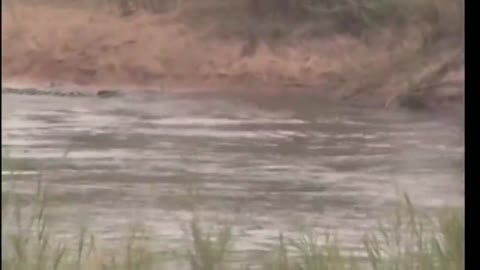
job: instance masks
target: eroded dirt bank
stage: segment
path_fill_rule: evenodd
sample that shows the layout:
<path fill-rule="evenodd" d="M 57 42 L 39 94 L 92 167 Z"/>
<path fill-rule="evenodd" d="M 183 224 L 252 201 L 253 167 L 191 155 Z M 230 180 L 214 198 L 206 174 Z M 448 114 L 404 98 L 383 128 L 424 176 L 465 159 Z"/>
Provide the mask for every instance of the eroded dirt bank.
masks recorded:
<path fill-rule="evenodd" d="M 413 28 L 404 30 L 401 35 L 390 30 L 379 31 L 368 42 L 343 34 L 333 35 L 320 39 L 299 39 L 291 38 L 277 42 L 221 37 L 217 37 L 206 31 L 194 30 L 171 15 L 156 15 L 139 12 L 125 18 L 101 11 L 59 8 L 44 6 L 16 6 L 15 13 L 10 12 L 2 17 L 2 80 L 4 84 L 26 83 L 56 87 L 67 86 L 79 89 L 151 89 L 155 90 L 207 92 L 217 91 L 228 92 L 250 92 L 256 94 L 308 93 L 336 100 L 355 100 L 367 105 L 384 106 L 401 105 L 413 108 L 453 108 L 457 111 L 463 109 L 464 91 L 464 60 L 463 41 L 453 40 L 441 41 L 426 50 L 422 35 Z"/>

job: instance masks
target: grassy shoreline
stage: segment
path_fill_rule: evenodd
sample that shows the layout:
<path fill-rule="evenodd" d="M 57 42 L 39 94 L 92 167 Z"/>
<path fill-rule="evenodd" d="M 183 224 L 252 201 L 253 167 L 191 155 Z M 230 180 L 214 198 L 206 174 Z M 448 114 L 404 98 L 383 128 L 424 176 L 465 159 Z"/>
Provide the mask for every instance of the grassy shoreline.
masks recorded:
<path fill-rule="evenodd" d="M 366 257 L 359 257 L 342 247 L 342 243 L 337 242 L 334 235 L 317 235 L 310 230 L 300 231 L 294 236 L 279 235 L 278 243 L 271 251 L 247 261 L 231 260 L 235 249 L 235 237 L 231 226 L 221 226 L 216 229 L 203 227 L 201 219 L 192 218 L 187 235 L 191 243 L 182 249 L 160 254 L 153 249 L 155 242 L 141 226 L 132 227 L 123 235 L 124 243 L 114 248 L 104 249 L 94 235 L 87 234 L 88 228 L 80 229 L 75 240 L 66 242 L 59 240 L 48 231 L 52 223 L 48 218 L 48 197 L 39 184 L 36 194 L 28 201 L 12 192 L 2 192 L 2 223 L 8 215 L 14 230 L 8 232 L 2 229 L 2 268 L 7 269 L 66 269 L 137 269 L 179 269 L 180 265 L 184 269 L 201 270 L 228 269 L 250 269 L 255 266 L 259 269 L 280 270 L 301 269 L 308 270 L 339 269 L 374 269 L 463 270 L 465 266 L 465 225 L 463 208 L 444 209 L 435 215 L 427 215 L 413 206 L 408 196 L 404 195 L 403 202 L 386 222 L 379 222 L 377 230 L 365 234 L 362 250 Z"/>
<path fill-rule="evenodd" d="M 129 0 L 130 7 L 126 8 L 123 0 L 73 2 L 65 0 L 23 0 L 10 3 L 2 22 L 2 81 L 27 81 L 44 84 L 53 82 L 80 86 L 113 85 L 128 88 L 176 89 L 187 88 L 194 92 L 250 92 L 270 95 L 286 93 L 311 94 L 339 101 L 359 99 L 386 106 L 401 104 L 402 97 L 413 95 L 435 105 L 462 103 L 464 88 L 463 46 L 464 32 L 464 0 L 406 0 L 308 1 L 304 0 L 234 1 L 227 2 L 215 0 L 195 1 L 178 1 L 170 8 L 164 9 L 152 8 L 152 4 L 169 6 L 168 1 L 152 0 Z"/>

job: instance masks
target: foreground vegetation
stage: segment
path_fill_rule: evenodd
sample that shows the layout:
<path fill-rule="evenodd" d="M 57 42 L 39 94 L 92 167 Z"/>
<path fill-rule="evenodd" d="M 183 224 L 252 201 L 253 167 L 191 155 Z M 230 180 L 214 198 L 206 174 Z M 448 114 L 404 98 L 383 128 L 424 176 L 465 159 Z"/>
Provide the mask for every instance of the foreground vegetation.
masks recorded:
<path fill-rule="evenodd" d="M 278 245 L 261 259 L 246 263 L 242 262 L 232 263 L 229 259 L 235 242 L 231 227 L 224 227 L 216 231 L 206 231 L 198 220 L 193 220 L 190 225 L 191 247 L 185 247 L 185 252 L 175 252 L 175 256 L 167 259 L 164 255 L 153 251 L 154 241 L 149 238 L 147 233 L 137 230 L 131 230 L 125 235 L 125 247 L 114 250 L 102 249 L 96 243 L 95 237 L 82 229 L 74 242 L 63 242 L 49 232 L 51 224 L 46 217 L 47 208 L 45 192 L 39 189 L 34 199 L 27 200 L 12 192 L 2 193 L 2 220 L 15 228 L 13 231 L 6 231 L 6 226 L 2 226 L 2 269 L 21 270 L 62 269 L 69 270 L 92 269 L 129 269 L 133 270 L 162 269 L 178 269 L 181 264 L 187 269 L 198 270 L 231 269 L 249 269 L 254 266 L 267 270 L 349 270 L 362 269 L 387 270 L 463 270 L 465 266 L 465 226 L 463 209 L 447 209 L 432 218 L 415 209 L 406 195 L 402 206 L 397 209 L 388 223 L 379 223 L 378 231 L 365 235 L 362 250 L 364 257 L 355 256 L 343 249 L 341 243 L 336 242 L 334 237 L 326 237 L 324 243 L 319 242 L 319 237 L 313 233 L 298 233 L 298 237 L 288 238 L 280 235 Z M 180 263 L 173 267 L 166 267 L 172 260 Z"/>

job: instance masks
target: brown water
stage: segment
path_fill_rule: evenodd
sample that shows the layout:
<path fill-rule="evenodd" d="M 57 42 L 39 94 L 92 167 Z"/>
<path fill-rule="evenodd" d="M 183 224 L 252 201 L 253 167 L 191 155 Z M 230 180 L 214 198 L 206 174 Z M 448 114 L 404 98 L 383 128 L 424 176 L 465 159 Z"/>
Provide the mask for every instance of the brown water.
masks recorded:
<path fill-rule="evenodd" d="M 218 97 L 178 97 L 142 94 L 109 99 L 86 97 L 22 96 L 24 95 L 3 95 L 2 123 L 2 156 L 7 165 L 2 172 L 2 188 L 30 194 L 35 190 L 37 178 L 42 177 L 50 199 L 49 216 L 54 220 L 52 229 L 60 236 L 68 238 L 78 235 L 79 227 L 85 225 L 107 243 L 120 240 L 130 222 L 141 222 L 150 230 L 160 249 L 185 245 L 185 236 L 183 228 L 192 217 L 192 200 L 196 212 L 211 224 L 227 222 L 235 224 L 236 249 L 243 251 L 266 250 L 277 240 L 279 231 L 294 231 L 303 226 L 311 226 L 319 231 L 334 230 L 346 246 L 357 246 L 364 232 L 375 226 L 377 219 L 386 216 L 399 201 L 399 191 L 407 191 L 416 205 L 428 209 L 449 205 L 463 205 L 464 196 L 463 159 L 464 151 L 463 128 L 430 115 L 397 111 L 374 110 L 352 107 L 334 107 L 311 100 L 282 99 L 260 100 Z M 13 169 L 18 175 L 11 176 Z"/>

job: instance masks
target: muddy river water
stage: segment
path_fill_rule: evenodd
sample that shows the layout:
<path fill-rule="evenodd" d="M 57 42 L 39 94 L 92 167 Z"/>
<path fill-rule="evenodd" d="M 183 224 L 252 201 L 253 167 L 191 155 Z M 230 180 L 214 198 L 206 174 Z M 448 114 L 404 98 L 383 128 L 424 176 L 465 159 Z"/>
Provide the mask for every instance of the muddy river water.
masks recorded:
<path fill-rule="evenodd" d="M 1 187 L 27 194 L 33 193 L 40 178 L 48 192 L 49 203 L 48 214 L 53 221 L 51 230 L 66 238 L 77 236 L 80 225 L 87 225 L 90 231 L 106 242 L 119 240 L 131 222 L 141 222 L 159 242 L 159 249 L 180 246 L 185 243 L 184 227 L 195 213 L 211 224 L 234 223 L 237 237 L 236 250 L 245 251 L 269 249 L 280 231 L 287 232 L 306 226 L 322 231 L 334 230 L 345 246 L 359 245 L 362 234 L 376 225 L 377 219 L 387 215 L 398 202 L 400 192 L 406 191 L 418 207 L 433 209 L 446 205 L 464 205 L 464 152 L 463 127 L 427 114 L 408 112 L 332 106 L 308 99 L 247 99 L 220 97 L 197 97 L 139 94 L 113 98 L 36 96 L 4 94 L 2 98 L 2 161 L 9 166 L 3 166 Z"/>

